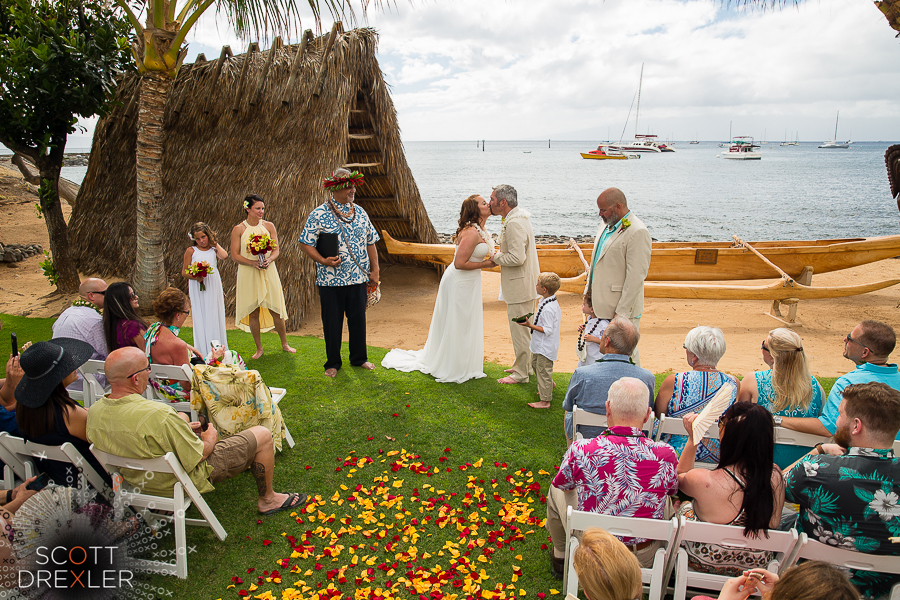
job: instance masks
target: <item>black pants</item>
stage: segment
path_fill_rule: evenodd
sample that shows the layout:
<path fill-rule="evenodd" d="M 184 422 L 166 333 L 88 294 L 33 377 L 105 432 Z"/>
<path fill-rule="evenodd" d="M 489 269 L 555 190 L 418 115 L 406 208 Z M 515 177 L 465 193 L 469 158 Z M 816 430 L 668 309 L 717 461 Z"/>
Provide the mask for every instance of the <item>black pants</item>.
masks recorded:
<path fill-rule="evenodd" d="M 327 359 L 324 366 L 325 370 L 333 368 L 338 369 L 342 367 L 341 352 L 341 345 L 344 315 L 346 315 L 349 335 L 349 357 L 351 366 L 359 366 L 368 361 L 366 343 L 366 306 L 367 296 L 366 283 L 345 286 L 318 286 L 320 298 L 321 312 Z"/>

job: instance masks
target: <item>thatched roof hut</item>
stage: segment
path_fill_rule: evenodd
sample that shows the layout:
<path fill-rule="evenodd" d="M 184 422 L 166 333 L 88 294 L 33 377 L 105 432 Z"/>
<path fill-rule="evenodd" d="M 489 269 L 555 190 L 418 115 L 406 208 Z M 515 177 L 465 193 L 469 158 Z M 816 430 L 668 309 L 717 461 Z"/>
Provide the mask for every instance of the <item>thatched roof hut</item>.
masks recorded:
<path fill-rule="evenodd" d="M 300 44 L 283 47 L 277 38 L 270 49 L 260 53 L 254 43 L 245 55 L 232 56 L 227 46 L 218 60 L 208 61 L 201 55 L 194 64 L 183 66 L 174 84 L 165 110 L 164 202 L 168 235 L 164 241 L 165 267 L 170 283 L 186 290 L 186 281 L 180 274 L 190 226 L 197 221 L 207 222 L 227 250 L 231 229 L 245 218 L 241 200 L 251 192 L 266 199 L 266 218 L 277 226 L 281 250 L 277 265 L 284 287 L 289 319 L 296 325 L 316 296 L 314 284 L 314 263 L 300 250 L 297 240 L 309 212 L 326 199 L 321 179 L 341 165 L 361 170 L 367 183 L 357 191 L 356 201 L 370 214 L 376 228 L 401 239 L 438 243 L 437 235 L 427 215 L 403 151 L 395 111 L 375 55 L 378 35 L 371 29 L 357 29 L 344 33 L 336 26 L 332 46 L 327 35 L 314 39 L 309 31 Z M 135 159 L 138 77 L 130 76 L 120 83 L 116 96 L 122 104 L 97 124 L 89 167 L 71 218 L 69 236 L 81 272 L 130 278 L 135 268 L 136 228 L 136 176 Z M 229 260 L 220 263 L 228 312 L 233 315 L 236 264 Z M 380 260 L 392 261 L 379 243 Z"/>

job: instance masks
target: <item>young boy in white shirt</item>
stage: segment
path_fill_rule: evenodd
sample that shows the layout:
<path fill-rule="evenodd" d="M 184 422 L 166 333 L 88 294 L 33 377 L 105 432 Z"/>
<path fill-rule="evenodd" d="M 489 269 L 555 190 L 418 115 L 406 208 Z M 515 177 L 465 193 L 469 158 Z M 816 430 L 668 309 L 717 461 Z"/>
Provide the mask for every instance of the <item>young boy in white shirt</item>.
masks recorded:
<path fill-rule="evenodd" d="M 555 295 L 561 284 L 559 276 L 551 271 L 539 274 L 536 290 L 541 297 L 533 323 L 528 319 L 518 324 L 532 329 L 530 348 L 533 355 L 532 364 L 538 384 L 539 401 L 528 404 L 531 408 L 550 408 L 554 383 L 552 378 L 553 364 L 557 359 L 560 340 L 561 311 Z"/>

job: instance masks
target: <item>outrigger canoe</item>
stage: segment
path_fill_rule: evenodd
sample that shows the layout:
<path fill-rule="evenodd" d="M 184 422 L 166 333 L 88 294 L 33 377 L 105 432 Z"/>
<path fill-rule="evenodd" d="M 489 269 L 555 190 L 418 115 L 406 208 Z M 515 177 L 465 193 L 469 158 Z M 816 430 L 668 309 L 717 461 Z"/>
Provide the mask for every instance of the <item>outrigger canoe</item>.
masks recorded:
<path fill-rule="evenodd" d="M 900 256 L 900 235 L 871 238 L 851 238 L 826 240 L 753 242 L 743 245 L 726 242 L 653 242 L 651 262 L 645 286 L 645 297 L 715 299 L 776 299 L 797 298 L 806 299 L 850 296 L 874 291 L 900 283 L 900 278 L 852 286 L 812 287 L 793 280 L 802 276 L 806 267 L 808 275 L 838 271 L 893 257 Z M 584 266 L 576 251 L 563 244 L 538 244 L 540 271 L 556 272 L 563 280 L 562 290 L 577 293 L 584 292 L 586 276 Z M 383 230 L 383 238 L 389 254 L 405 256 L 440 265 L 450 265 L 455 249 L 452 244 L 425 244 L 397 241 Z M 775 282 L 756 286 L 748 285 L 667 284 L 661 282 L 738 281 L 781 278 Z M 594 244 L 587 243 L 579 245 L 589 262 Z"/>

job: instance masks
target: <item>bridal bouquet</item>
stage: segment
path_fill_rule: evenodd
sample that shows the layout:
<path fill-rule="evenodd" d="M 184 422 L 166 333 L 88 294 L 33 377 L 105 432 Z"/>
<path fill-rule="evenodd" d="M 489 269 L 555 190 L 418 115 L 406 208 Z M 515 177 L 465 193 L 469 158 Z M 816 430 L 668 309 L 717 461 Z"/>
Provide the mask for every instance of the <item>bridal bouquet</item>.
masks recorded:
<path fill-rule="evenodd" d="M 277 243 L 272 240 L 268 234 L 255 234 L 248 240 L 247 247 L 248 251 L 257 257 L 260 266 L 261 268 L 267 252 L 270 252 L 277 248 Z"/>
<path fill-rule="evenodd" d="M 207 261 L 193 262 L 187 269 L 187 272 L 193 277 L 198 277 L 202 278 L 200 281 L 200 291 L 206 291 L 205 281 L 204 281 L 207 276 L 214 273 L 214 269 L 209 265 Z"/>

